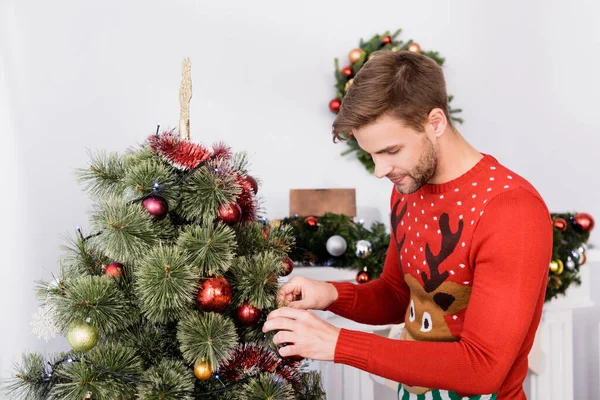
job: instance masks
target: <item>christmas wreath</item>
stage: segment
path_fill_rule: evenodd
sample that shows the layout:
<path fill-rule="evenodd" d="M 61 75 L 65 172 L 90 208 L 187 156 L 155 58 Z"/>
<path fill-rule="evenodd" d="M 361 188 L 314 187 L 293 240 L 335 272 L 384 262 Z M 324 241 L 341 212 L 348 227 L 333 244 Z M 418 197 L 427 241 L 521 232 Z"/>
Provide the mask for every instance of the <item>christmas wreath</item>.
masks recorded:
<path fill-rule="evenodd" d="M 295 242 L 288 256 L 297 264 L 308 266 L 330 266 L 342 268 L 352 268 L 357 270 L 357 283 L 364 283 L 379 276 L 382 272 L 390 239 L 383 223 L 374 222 L 368 230 L 361 221 L 355 223 L 353 218 L 342 214 L 327 213 L 320 217 L 310 216 L 295 216 L 269 222 L 272 230 L 290 226 Z M 545 300 L 549 301 L 565 293 L 571 284 L 581 285 L 580 267 L 585 264 L 587 242 L 594 225 L 593 217 L 586 213 L 553 213 L 552 217 L 554 226 L 553 249 Z"/>
<path fill-rule="evenodd" d="M 434 60 L 438 65 L 443 66 L 445 59 L 436 51 L 423 51 L 418 43 L 411 40 L 405 42 L 397 38 L 401 32 L 401 28 L 394 33 L 390 35 L 389 30 L 381 35 L 377 34 L 367 41 L 360 40 L 359 47 L 354 49 L 349 52 L 348 57 L 350 64 L 340 68 L 339 59 L 335 58 L 335 76 L 336 82 L 335 87 L 337 92 L 336 97 L 329 102 L 329 109 L 334 113 L 338 112 L 342 103 L 344 96 L 351 85 L 354 77 L 375 51 L 383 50 L 387 50 L 395 52 L 408 50 L 409 51 L 420 53 Z M 370 173 L 374 173 L 374 164 L 370 154 L 361 149 L 353 136 L 349 136 L 345 143 L 350 147 L 341 154 L 346 155 L 356 152 L 358 159 L 366 168 Z M 455 114 L 460 113 L 462 109 L 454 109 L 450 106 L 453 96 L 448 96 L 449 110 L 452 120 L 458 123 L 463 123 L 462 119 L 455 116 Z"/>

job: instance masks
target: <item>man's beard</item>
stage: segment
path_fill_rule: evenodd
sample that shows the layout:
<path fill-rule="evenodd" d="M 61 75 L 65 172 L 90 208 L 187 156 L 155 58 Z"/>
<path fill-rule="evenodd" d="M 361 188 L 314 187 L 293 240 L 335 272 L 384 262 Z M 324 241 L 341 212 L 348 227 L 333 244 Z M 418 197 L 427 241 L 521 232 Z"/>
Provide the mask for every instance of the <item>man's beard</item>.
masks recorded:
<path fill-rule="evenodd" d="M 437 153 L 433 144 L 424 134 L 423 139 L 423 150 L 420 155 L 418 163 L 406 176 L 403 182 L 396 186 L 397 191 L 402 194 L 410 194 L 415 192 L 432 178 L 437 168 Z"/>

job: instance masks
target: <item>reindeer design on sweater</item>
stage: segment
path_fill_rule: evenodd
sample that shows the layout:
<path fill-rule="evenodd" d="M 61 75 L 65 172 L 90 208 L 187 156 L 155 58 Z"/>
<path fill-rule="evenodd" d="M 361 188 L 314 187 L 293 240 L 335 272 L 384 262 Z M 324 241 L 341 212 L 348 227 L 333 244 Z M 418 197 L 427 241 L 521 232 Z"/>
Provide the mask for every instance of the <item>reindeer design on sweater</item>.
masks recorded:
<path fill-rule="evenodd" d="M 441 235 L 441 245 L 438 254 L 434 255 L 428 242 L 425 247 L 425 257 L 429 274 L 425 271 L 419 272 L 423 285 L 411 273 L 405 273 L 401 260 L 401 251 L 405 243 L 406 233 L 403 234 L 401 239 L 396 241 L 396 249 L 398 253 L 398 261 L 406 282 L 410 289 L 410 302 L 406 312 L 405 321 L 405 328 L 402 333 L 401 340 L 434 341 L 454 341 L 459 340 L 452 333 L 446 321 L 459 311 L 464 310 L 467 306 L 471 291 L 471 287 L 447 281 L 450 275 L 448 271 L 440 272 L 440 266 L 455 249 L 460 240 L 463 229 L 463 220 L 459 219 L 457 232 L 452 232 L 448 213 L 443 213 L 439 218 L 439 227 Z M 391 220 L 395 239 L 397 230 L 408 209 L 406 202 L 400 212 L 397 211 L 401 202 L 399 201 L 393 207 Z M 411 392 L 419 394 L 424 393 L 430 389 L 403 385 Z"/>

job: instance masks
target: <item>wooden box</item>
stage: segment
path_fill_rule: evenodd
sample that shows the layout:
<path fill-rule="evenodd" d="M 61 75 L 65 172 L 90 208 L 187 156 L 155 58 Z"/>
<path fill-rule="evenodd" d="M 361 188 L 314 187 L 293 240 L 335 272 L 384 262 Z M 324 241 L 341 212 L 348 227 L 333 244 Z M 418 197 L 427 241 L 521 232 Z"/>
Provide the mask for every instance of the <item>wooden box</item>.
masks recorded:
<path fill-rule="evenodd" d="M 347 215 L 352 217 L 356 216 L 356 200 L 355 189 L 290 189 L 290 216 L 297 214 L 301 216 L 321 216 L 328 212 Z"/>

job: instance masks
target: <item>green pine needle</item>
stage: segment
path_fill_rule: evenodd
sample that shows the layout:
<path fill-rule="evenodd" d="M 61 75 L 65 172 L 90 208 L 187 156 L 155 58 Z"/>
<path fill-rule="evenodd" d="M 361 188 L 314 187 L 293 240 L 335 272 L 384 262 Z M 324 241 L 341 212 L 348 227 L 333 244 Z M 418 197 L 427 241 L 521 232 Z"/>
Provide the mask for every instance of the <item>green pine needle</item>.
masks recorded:
<path fill-rule="evenodd" d="M 91 247 L 91 242 L 84 240 L 80 236 L 76 237 L 67 236 L 65 239 L 66 244 L 61 246 L 63 253 L 60 262 L 64 275 L 62 275 L 63 279 L 67 279 L 74 278 L 81 275 L 101 275 L 103 266 L 110 264 L 110 260 L 105 255 Z"/>
<path fill-rule="evenodd" d="M 139 388 L 138 399 L 147 400 L 191 400 L 194 398 L 180 392 L 191 392 L 194 388 L 195 379 L 190 368 L 187 368 L 181 361 L 164 359 L 158 364 L 148 370 L 145 374 L 144 378 L 153 384 L 142 384 Z"/>
<path fill-rule="evenodd" d="M 101 333 L 110 333 L 126 327 L 131 324 L 136 310 L 121 290 L 116 280 L 109 276 L 83 276 L 63 283 L 64 294 L 49 297 L 48 301 L 54 303 L 57 313 L 58 325 L 65 329 L 71 324 L 85 321 L 99 329 Z"/>
<path fill-rule="evenodd" d="M 213 370 L 217 369 L 220 362 L 227 359 L 238 342 L 238 338 L 235 330 L 235 326 L 232 320 L 220 314 L 212 313 L 203 313 L 196 311 L 189 313 L 179 321 L 177 336 L 180 343 L 180 349 L 186 362 L 193 364 L 204 359 L 212 366 Z"/>
<path fill-rule="evenodd" d="M 156 159 L 146 159 L 137 164 L 130 166 L 127 170 L 123 179 L 124 184 L 136 194 L 136 196 L 141 197 L 154 192 L 154 185 L 158 184 L 162 187 L 167 187 L 177 183 L 178 177 L 174 169 L 168 165 Z M 160 196 L 164 198 L 172 204 L 177 197 L 177 193 L 176 188 L 170 189 L 160 190 Z"/>
<path fill-rule="evenodd" d="M 219 205 L 232 203 L 241 191 L 241 187 L 236 181 L 234 177 L 229 174 L 218 175 L 208 167 L 205 166 L 198 169 L 188 180 L 186 185 L 181 187 L 181 193 L 182 199 L 180 209 L 181 215 L 188 220 L 207 224 L 213 222 L 216 217 Z"/>
<path fill-rule="evenodd" d="M 14 368 L 16 372 L 14 376 L 8 380 L 7 385 L 0 390 L 0 395 L 4 392 L 9 399 L 20 399 L 43 400 L 47 399 L 51 390 L 51 383 L 42 381 L 47 377 L 50 372 L 50 367 L 42 355 L 37 353 L 23 354 L 21 364 L 15 365 Z"/>
<path fill-rule="evenodd" d="M 53 398 L 69 400 L 80 400 L 85 398 L 90 392 L 93 399 L 102 400 L 114 399 L 117 392 L 122 399 L 134 398 L 137 387 L 118 376 L 111 375 L 102 370 L 107 370 L 120 375 L 132 377 L 140 379 L 142 371 L 141 360 L 135 355 L 135 350 L 116 344 L 108 345 L 98 345 L 88 353 L 84 354 L 74 353 L 73 358 L 80 361 L 67 364 L 65 362 L 55 373 L 64 381 L 55 385 L 52 392 Z"/>
<path fill-rule="evenodd" d="M 92 216 L 93 230 L 102 231 L 101 237 L 96 237 L 94 241 L 106 255 L 114 260 L 125 264 L 134 262 L 142 258 L 152 246 L 156 245 L 161 237 L 166 237 L 169 232 L 169 224 L 162 220 L 163 224 L 154 223 L 152 216 L 146 212 L 139 203 L 133 204 L 127 204 L 123 199 L 115 198 L 109 198 L 99 203 L 97 212 Z"/>
<path fill-rule="evenodd" d="M 259 377 L 251 380 L 248 383 L 244 384 L 244 388 L 247 393 L 247 400 L 292 400 L 296 399 L 295 393 L 291 385 L 284 379 L 274 374 L 265 373 L 260 375 Z"/>
<path fill-rule="evenodd" d="M 320 374 L 316 371 L 308 371 L 301 374 L 302 384 L 301 390 L 298 398 L 300 400 L 324 400 L 326 393 L 322 385 L 321 378 Z"/>
<path fill-rule="evenodd" d="M 107 154 L 104 150 L 93 153 L 88 150 L 88 156 L 90 159 L 90 169 L 76 169 L 76 175 L 78 182 L 83 184 L 84 190 L 86 190 L 93 196 L 99 197 L 110 195 L 121 195 L 125 187 L 123 184 L 122 179 L 125 172 L 123 161 L 119 154 L 112 152 Z"/>
<path fill-rule="evenodd" d="M 201 276 L 216 275 L 221 275 L 227 271 L 230 267 L 237 247 L 235 233 L 231 227 L 221 223 L 215 224 L 208 224 L 203 227 L 190 225 L 183 229 L 183 233 L 179 236 L 177 244 L 184 252 L 188 257 L 190 264 L 198 268 Z"/>
<path fill-rule="evenodd" d="M 230 280 L 236 289 L 234 293 L 234 304 L 241 305 L 244 301 L 248 301 L 252 306 L 262 309 L 275 307 L 276 294 L 279 286 L 276 277 L 281 273 L 284 268 L 281 255 L 271 252 L 264 252 L 251 257 L 237 257 L 230 272 Z"/>
<path fill-rule="evenodd" d="M 175 247 L 158 245 L 150 250 L 134 271 L 135 281 L 134 285 L 136 294 L 139 300 L 139 305 L 144 315 L 150 320 L 164 323 L 175 320 L 194 303 L 195 294 L 198 288 L 199 276 L 197 270 L 191 265 L 179 248 Z"/>

